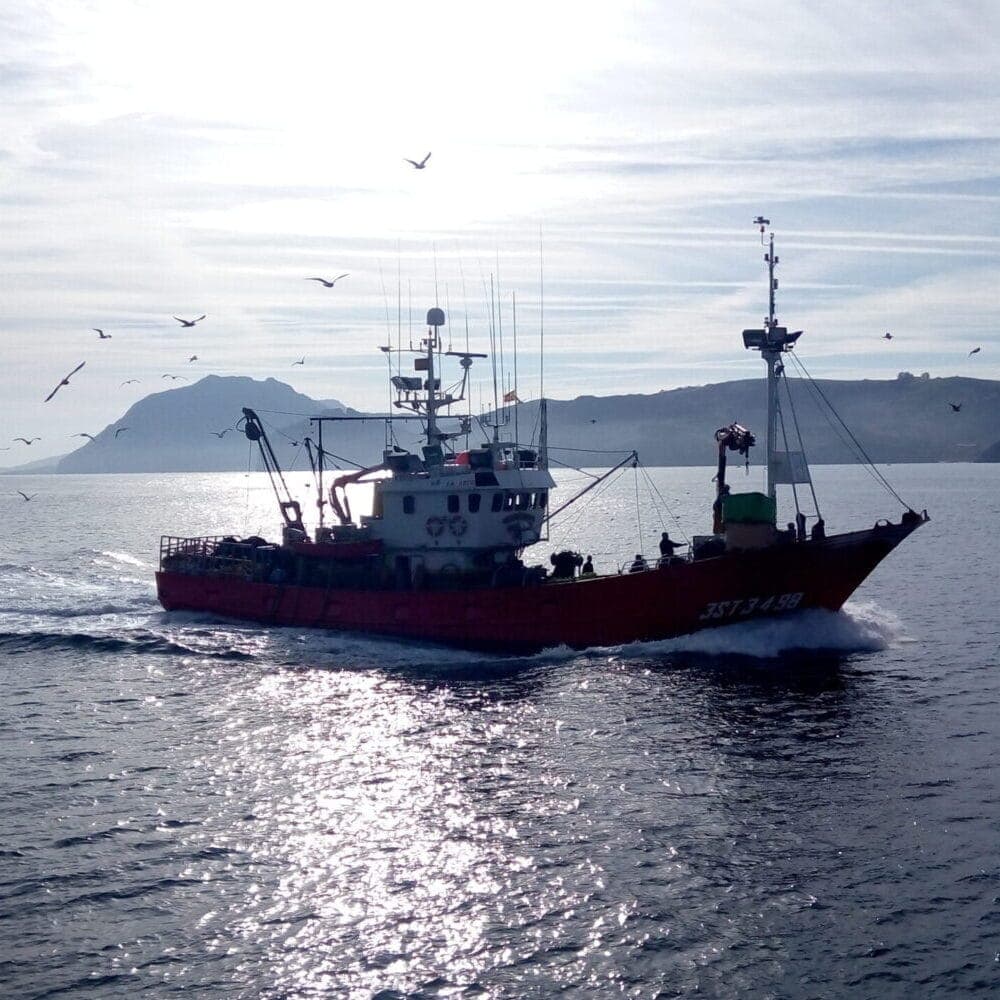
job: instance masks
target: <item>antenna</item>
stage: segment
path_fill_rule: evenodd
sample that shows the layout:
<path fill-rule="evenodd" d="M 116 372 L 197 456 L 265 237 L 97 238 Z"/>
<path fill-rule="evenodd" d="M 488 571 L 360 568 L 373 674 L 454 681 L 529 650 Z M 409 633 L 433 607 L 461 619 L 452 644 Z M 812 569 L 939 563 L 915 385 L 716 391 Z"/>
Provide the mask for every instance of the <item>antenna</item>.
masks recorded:
<path fill-rule="evenodd" d="M 499 364 L 501 387 L 503 383 L 505 375 L 505 367 L 503 333 L 502 318 L 502 298 L 500 272 L 499 257 L 499 252 L 497 247 L 496 254 L 497 280 L 496 297 L 496 306 L 498 326 Z M 508 418 L 506 411 L 506 400 L 502 400 L 505 402 L 505 423 Z"/>
<path fill-rule="evenodd" d="M 517 362 L 517 334 L 516 311 L 516 291 L 512 295 L 513 350 L 513 393 L 514 413 L 515 431 L 514 438 L 515 442 L 519 442 L 519 424 L 518 417 L 519 413 L 518 406 L 519 400 L 517 394 L 518 381 Z"/>
<path fill-rule="evenodd" d="M 464 305 L 464 314 L 466 345 L 466 351 L 470 350 L 469 338 L 468 303 L 464 275 L 464 271 L 461 254 L 459 254 L 458 261 L 459 265 L 463 299 Z"/>
<path fill-rule="evenodd" d="M 495 443 L 499 440 L 499 399 L 498 395 L 496 338 L 494 325 L 495 313 L 494 276 L 490 276 L 490 314 L 491 344 L 491 355 L 493 379 L 494 411 L 493 426 Z"/>
<path fill-rule="evenodd" d="M 438 288 L 438 273 L 436 247 L 436 242 L 432 242 L 432 250 L 434 273 L 435 307 L 439 307 Z"/>
<path fill-rule="evenodd" d="M 539 223 L 539 296 L 540 300 L 539 313 L 540 359 L 540 367 L 539 371 L 540 387 L 539 392 L 540 398 L 544 399 L 544 276 L 542 227 Z"/>

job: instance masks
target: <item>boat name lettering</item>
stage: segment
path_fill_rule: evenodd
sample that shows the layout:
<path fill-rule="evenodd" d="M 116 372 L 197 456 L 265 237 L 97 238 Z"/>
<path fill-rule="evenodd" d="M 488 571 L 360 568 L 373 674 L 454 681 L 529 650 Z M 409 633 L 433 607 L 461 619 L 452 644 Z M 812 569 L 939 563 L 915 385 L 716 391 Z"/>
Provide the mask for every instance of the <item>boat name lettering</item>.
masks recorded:
<path fill-rule="evenodd" d="M 753 614 L 794 610 L 801 602 L 804 596 L 803 591 L 776 595 L 772 595 L 764 598 L 754 597 L 714 602 L 710 602 L 699 616 L 699 620 L 707 620 L 749 616 Z"/>

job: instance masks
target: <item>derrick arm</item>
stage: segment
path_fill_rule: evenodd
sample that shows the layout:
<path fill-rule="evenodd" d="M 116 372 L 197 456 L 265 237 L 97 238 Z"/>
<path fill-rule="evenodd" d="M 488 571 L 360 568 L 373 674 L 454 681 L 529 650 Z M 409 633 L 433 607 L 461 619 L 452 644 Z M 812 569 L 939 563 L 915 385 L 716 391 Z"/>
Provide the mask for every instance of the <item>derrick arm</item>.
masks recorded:
<path fill-rule="evenodd" d="M 719 429 L 715 433 L 715 439 L 718 445 L 718 461 L 716 478 L 717 490 L 716 500 L 713 506 L 713 533 L 717 534 L 723 531 L 722 500 L 728 489 L 726 482 L 727 450 L 733 450 L 744 456 L 749 465 L 749 450 L 755 443 L 755 437 L 747 428 L 735 423 Z"/>
<path fill-rule="evenodd" d="M 366 475 L 387 469 L 387 465 L 383 463 L 378 465 L 364 468 L 336 478 L 330 488 L 329 497 L 331 507 L 342 525 L 350 524 L 352 520 L 346 489 L 348 485 L 358 482 Z M 343 495 L 343 501 L 338 493 L 338 489 Z"/>
<path fill-rule="evenodd" d="M 635 467 L 638 463 L 638 454 L 634 449 L 632 452 L 605 473 L 591 482 L 555 510 L 547 514 L 545 521 L 550 522 L 555 517 L 595 487 L 606 480 L 614 473 L 630 463 Z"/>
<path fill-rule="evenodd" d="M 304 532 L 300 504 L 292 498 L 284 479 L 279 463 L 260 420 L 255 411 L 249 408 L 243 408 L 244 420 L 244 433 L 248 440 L 257 444 L 263 463 L 275 492 L 281 514 L 286 526 Z"/>

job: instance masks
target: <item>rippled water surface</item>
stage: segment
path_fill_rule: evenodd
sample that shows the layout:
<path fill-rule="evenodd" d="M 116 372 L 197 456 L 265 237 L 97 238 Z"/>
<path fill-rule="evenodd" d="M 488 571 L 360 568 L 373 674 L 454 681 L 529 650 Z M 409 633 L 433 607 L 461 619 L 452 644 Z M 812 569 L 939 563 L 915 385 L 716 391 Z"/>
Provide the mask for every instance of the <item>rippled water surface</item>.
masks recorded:
<path fill-rule="evenodd" d="M 0 572 L 0 995 L 17 997 L 84 996 L 380 997 L 874 997 L 984 994 L 1000 988 L 999 592 L 1000 467 L 912 466 L 887 470 L 902 495 L 934 518 L 880 567 L 844 612 L 749 623 L 670 642 L 510 659 L 356 636 L 256 626 L 160 611 L 151 578 L 160 533 L 274 532 L 273 504 L 256 476 L 25 477 L 2 480 L 3 532 Z M 643 501 L 637 526 L 634 484 L 628 477 L 604 492 L 537 555 L 571 541 L 607 571 L 659 536 L 660 520 Z M 830 531 L 899 513 L 859 469 L 818 469 L 816 475 Z M 654 483 L 690 534 L 707 531 L 710 469 L 653 470 Z M 13 490 L 40 494 L 27 504 Z"/>

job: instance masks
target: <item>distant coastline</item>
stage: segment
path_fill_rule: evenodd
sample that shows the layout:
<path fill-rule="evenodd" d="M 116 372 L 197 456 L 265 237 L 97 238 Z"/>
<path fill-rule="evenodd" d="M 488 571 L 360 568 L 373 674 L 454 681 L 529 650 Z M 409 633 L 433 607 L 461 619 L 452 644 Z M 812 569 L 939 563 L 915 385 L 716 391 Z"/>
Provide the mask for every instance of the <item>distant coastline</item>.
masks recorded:
<path fill-rule="evenodd" d="M 301 466 L 302 439 L 312 432 L 308 416 L 341 414 L 371 418 L 342 424 L 327 449 L 361 463 L 377 461 L 384 446 L 384 414 L 361 414 L 333 400 L 313 400 L 276 379 L 209 376 L 196 383 L 146 396 L 83 446 L 67 454 L 0 469 L 2 475 L 89 473 L 244 471 L 247 467 L 247 443 L 236 426 L 245 405 L 255 408 L 265 420 L 280 461 L 289 468 Z M 565 464 L 601 466 L 610 454 L 636 449 L 647 466 L 712 466 L 715 462 L 714 430 L 735 420 L 752 430 L 763 447 L 764 405 L 761 379 L 747 379 L 640 395 L 581 396 L 571 400 L 549 400 L 549 442 L 553 456 Z M 873 461 L 887 463 L 1000 462 L 1000 381 L 954 377 L 939 379 L 902 372 L 893 380 L 820 381 L 818 385 Z M 811 464 L 846 464 L 855 461 L 854 447 L 844 429 L 825 419 L 820 399 L 802 383 L 792 379 L 794 407 Z M 537 400 L 520 404 L 518 418 L 522 426 L 536 424 Z M 400 423 L 397 442 L 406 448 L 413 433 Z"/>

